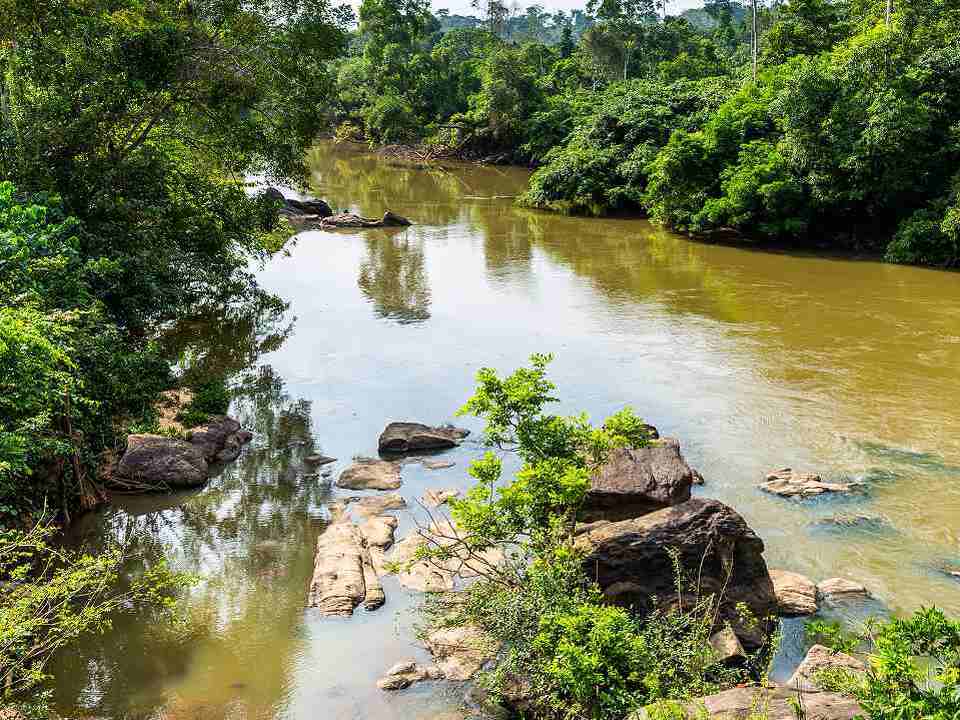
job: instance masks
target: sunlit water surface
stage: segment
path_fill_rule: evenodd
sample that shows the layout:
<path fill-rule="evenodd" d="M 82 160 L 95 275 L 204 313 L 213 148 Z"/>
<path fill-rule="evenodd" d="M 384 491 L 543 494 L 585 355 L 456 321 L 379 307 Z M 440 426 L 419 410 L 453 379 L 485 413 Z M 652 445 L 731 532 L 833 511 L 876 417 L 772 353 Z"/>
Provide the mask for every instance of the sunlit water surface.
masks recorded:
<path fill-rule="evenodd" d="M 368 719 L 442 719 L 460 704 L 464 689 L 433 683 L 392 695 L 378 692 L 373 682 L 394 661 L 424 656 L 413 640 L 417 598 L 386 579 L 387 606 L 346 619 L 323 619 L 304 606 L 316 537 L 325 525 L 330 480 L 308 475 L 300 459 L 316 449 L 339 458 L 337 472 L 354 456 L 375 454 L 377 434 L 390 419 L 448 422 L 471 391 L 474 374 L 483 365 L 509 372 L 534 352 L 551 352 L 563 412 L 587 411 L 597 420 L 629 404 L 665 434 L 680 437 L 686 457 L 708 480 L 698 491 L 736 507 L 766 542 L 768 564 L 822 578 L 839 575 L 862 581 L 894 612 L 934 603 L 960 614 L 960 585 L 938 569 L 960 561 L 960 274 L 698 244 L 635 220 L 569 218 L 517 209 L 510 198 L 523 189 L 527 175 L 518 169 L 470 168 L 428 171 L 400 167 L 325 145 L 311 155 L 314 191 L 335 206 L 373 215 L 389 208 L 414 220 L 411 229 L 304 234 L 258 273 L 262 286 L 290 303 L 286 312 L 263 301 L 178 327 L 167 341 L 189 368 L 227 368 L 244 389 L 234 411 L 258 436 L 242 459 L 200 491 L 175 497 L 130 499 L 113 510 L 87 518 L 77 532 L 93 544 L 114 536 L 201 578 L 187 600 L 191 624 L 182 633 L 124 616 L 106 636 L 84 641 L 57 658 L 55 698 L 65 717 Z M 866 496 L 798 503 L 767 496 L 756 488 L 767 470 L 784 466 L 820 472 L 825 478 L 861 478 L 869 484 Z M 465 467 L 482 449 L 471 441 L 449 454 L 457 467 L 435 471 L 407 464 L 402 492 L 411 503 L 428 487 L 468 486 Z M 816 520 L 843 512 L 880 514 L 886 525 L 830 533 L 811 527 Z M 401 535 L 413 523 L 402 514 Z"/>

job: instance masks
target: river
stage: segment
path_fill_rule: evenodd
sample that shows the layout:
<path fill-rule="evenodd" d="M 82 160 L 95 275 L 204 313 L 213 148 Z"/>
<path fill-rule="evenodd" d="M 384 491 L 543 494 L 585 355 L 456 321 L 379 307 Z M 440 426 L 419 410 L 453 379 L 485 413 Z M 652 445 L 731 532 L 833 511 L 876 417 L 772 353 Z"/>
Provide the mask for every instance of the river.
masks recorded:
<path fill-rule="evenodd" d="M 209 321 L 183 324 L 171 341 L 188 371 L 212 366 L 230 368 L 242 389 L 233 412 L 258 434 L 250 450 L 201 491 L 173 497 L 132 498 L 84 520 L 76 534 L 93 545 L 119 537 L 153 563 L 160 557 L 200 578 L 185 600 L 190 623 L 172 631 L 126 615 L 103 637 L 85 639 L 56 657 L 54 703 L 65 717 L 142 718 L 436 719 L 458 706 L 463 689 L 430 683 L 391 696 L 375 689 L 375 678 L 400 658 L 424 656 L 413 640 L 417 598 L 387 578 L 385 607 L 344 619 L 323 619 L 304 606 L 315 541 L 327 522 L 326 503 L 338 494 L 324 477 L 308 475 L 299 459 L 315 449 L 338 458 L 337 472 L 354 456 L 375 454 L 377 436 L 388 420 L 452 421 L 483 365 L 509 372 L 534 352 L 551 352 L 562 413 L 585 411 L 598 420 L 628 404 L 665 434 L 680 438 L 685 456 L 707 479 L 695 492 L 733 505 L 765 541 L 768 565 L 802 572 L 817 580 L 838 575 L 860 580 L 894 612 L 934 604 L 960 614 L 960 584 L 938 570 L 945 562 L 960 565 L 960 275 L 933 270 L 695 243 L 639 220 L 571 218 L 518 209 L 511 199 L 524 188 L 527 172 L 511 168 L 411 169 L 323 144 L 311 153 L 313 192 L 335 206 L 373 215 L 388 208 L 415 221 L 411 229 L 302 234 L 257 273 L 263 288 L 290 303 L 285 310 L 267 302 L 248 305 Z M 785 466 L 818 472 L 826 479 L 859 478 L 868 484 L 864 496 L 799 503 L 766 495 L 756 488 L 768 470 Z M 405 465 L 402 492 L 411 503 L 428 487 L 468 486 L 465 466 L 482 451 L 474 439 L 448 454 L 458 465 L 445 471 Z M 869 513 L 882 521 L 837 531 L 816 527 L 816 521 L 839 513 Z M 481 429 L 471 418 L 457 420 L 476 432 Z M 403 515 L 398 538 L 412 525 Z"/>

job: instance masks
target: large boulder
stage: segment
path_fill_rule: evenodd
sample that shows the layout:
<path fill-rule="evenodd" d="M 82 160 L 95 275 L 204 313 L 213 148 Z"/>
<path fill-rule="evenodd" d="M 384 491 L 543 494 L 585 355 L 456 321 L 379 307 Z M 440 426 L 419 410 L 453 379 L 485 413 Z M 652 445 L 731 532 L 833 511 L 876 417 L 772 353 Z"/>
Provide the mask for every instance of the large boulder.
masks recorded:
<path fill-rule="evenodd" d="M 787 684 L 791 688 L 807 691 L 821 689 L 818 674 L 824 671 L 841 671 L 847 673 L 861 674 L 867 671 L 866 665 L 858 659 L 848 654 L 835 652 L 823 645 L 815 644 L 809 651 L 790 679 Z"/>
<path fill-rule="evenodd" d="M 419 423 L 409 422 L 391 422 L 380 435 L 378 444 L 380 452 L 387 453 L 400 453 L 447 449 L 457 446 L 463 438 L 468 435 L 470 431 L 448 426 L 434 427 Z"/>
<path fill-rule="evenodd" d="M 194 487 L 204 483 L 208 476 L 208 463 L 201 448 L 187 441 L 170 437 L 145 434 L 135 434 L 128 437 L 126 450 L 115 472 L 117 483 L 144 490 L 156 490 Z"/>
<path fill-rule="evenodd" d="M 691 498 L 691 487 L 697 475 L 681 456 L 679 441 L 666 437 L 639 449 L 622 448 L 612 451 L 603 466 L 594 474 L 585 501 L 582 513 L 584 520 L 608 519 L 613 520 L 627 519 L 685 502 Z"/>
<path fill-rule="evenodd" d="M 706 717 L 721 720 L 744 720 L 761 717 L 765 720 L 797 720 L 797 706 L 802 707 L 804 720 L 852 720 L 863 715 L 863 711 L 854 699 L 835 693 L 815 691 L 798 692 L 787 687 L 737 687 L 708 696 L 698 698 L 684 704 L 668 716 L 676 719 L 699 720 Z M 648 720 L 654 717 L 664 717 L 663 713 L 655 713 L 651 706 L 631 715 L 628 720 Z"/>
<path fill-rule="evenodd" d="M 208 463 L 216 462 L 218 456 L 227 446 L 228 442 L 240 429 L 240 423 L 236 420 L 227 416 L 214 416 L 209 419 L 207 423 L 193 428 L 187 431 L 186 438 L 189 442 L 200 449 Z"/>
<path fill-rule="evenodd" d="M 695 498 L 684 503 L 632 519 L 601 524 L 577 537 L 576 545 L 585 552 L 583 567 L 589 577 L 596 580 L 609 601 L 646 613 L 656 605 L 666 608 L 678 600 L 672 551 L 676 553 L 687 582 L 695 584 L 701 595 L 713 595 L 718 601 L 717 630 L 727 621 L 748 650 L 758 648 L 773 629 L 778 606 L 773 584 L 763 557 L 764 543 L 733 509 L 716 500 Z M 738 608 L 743 603 L 754 616 L 755 623 L 743 617 Z"/>

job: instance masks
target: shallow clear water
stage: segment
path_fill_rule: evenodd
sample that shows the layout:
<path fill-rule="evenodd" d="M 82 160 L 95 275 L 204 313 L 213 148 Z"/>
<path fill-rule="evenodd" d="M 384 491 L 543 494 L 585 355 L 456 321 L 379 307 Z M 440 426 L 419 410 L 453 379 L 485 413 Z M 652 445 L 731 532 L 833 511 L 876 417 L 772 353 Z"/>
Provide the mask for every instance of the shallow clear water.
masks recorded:
<path fill-rule="evenodd" d="M 221 718 L 434 718 L 459 704 L 463 689 L 434 684 L 388 696 L 374 689 L 375 678 L 400 658 L 421 656 L 412 638 L 416 598 L 386 579 L 387 606 L 349 619 L 323 619 L 303 607 L 315 540 L 325 523 L 325 501 L 337 495 L 323 478 L 305 476 L 299 458 L 315 449 L 339 458 L 337 472 L 354 456 L 374 454 L 378 433 L 389 420 L 449 421 L 471 391 L 475 371 L 485 365 L 509 372 L 534 352 L 554 352 L 552 371 L 565 412 L 585 410 L 598 419 L 629 404 L 665 434 L 679 436 L 686 457 L 708 480 L 698 491 L 736 507 L 766 542 L 768 563 L 819 578 L 841 575 L 862 581 L 893 611 L 935 604 L 960 614 L 960 584 L 936 571 L 942 563 L 960 563 L 960 274 L 693 243 L 638 220 L 567 218 L 517 209 L 509 198 L 522 190 L 527 174 L 517 169 L 474 168 L 428 171 L 400 167 L 323 145 L 312 156 L 314 191 L 335 206 L 378 215 L 386 207 L 415 221 L 412 229 L 303 234 L 258 274 L 264 287 L 291 303 L 286 313 L 262 305 L 179 327 L 171 341 L 189 364 L 223 366 L 239 373 L 245 391 L 235 412 L 258 433 L 253 448 L 205 489 L 182 497 L 137 499 L 86 520 L 77 532 L 92 542 L 115 535 L 202 577 L 187 602 L 200 630 L 185 644 L 136 619 L 120 619 L 110 635 L 80 643 L 56 660 L 56 700 L 66 716 Z M 756 487 L 768 470 L 785 466 L 868 481 L 866 497 L 797 503 L 764 495 Z M 468 486 L 464 468 L 481 449 L 470 441 L 448 455 L 458 464 L 448 471 L 405 465 L 401 492 L 412 502 L 426 487 Z M 811 524 L 842 511 L 881 514 L 886 525 L 828 532 Z"/>

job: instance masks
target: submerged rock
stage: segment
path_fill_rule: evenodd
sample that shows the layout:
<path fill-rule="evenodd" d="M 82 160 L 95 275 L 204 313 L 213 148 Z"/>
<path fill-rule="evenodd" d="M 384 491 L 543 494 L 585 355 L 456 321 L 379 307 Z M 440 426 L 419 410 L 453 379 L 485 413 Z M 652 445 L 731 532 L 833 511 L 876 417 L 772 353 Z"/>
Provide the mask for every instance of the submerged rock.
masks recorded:
<path fill-rule="evenodd" d="M 737 687 L 708 696 L 697 698 L 681 705 L 679 713 L 671 713 L 669 717 L 679 720 L 700 720 L 705 717 L 721 720 L 737 720 L 760 717 L 766 720 L 797 720 L 796 706 L 802 707 L 804 720 L 852 720 L 863 715 L 863 711 L 855 700 L 840 694 L 813 690 L 800 693 L 787 687 Z M 656 706 L 649 706 L 629 716 L 628 720 L 649 720 L 654 717 L 664 717 L 663 712 L 658 713 L 652 710 Z"/>
<path fill-rule="evenodd" d="M 766 480 L 759 486 L 762 490 L 782 497 L 795 498 L 807 498 L 832 493 L 849 493 L 862 489 L 863 484 L 855 481 L 849 482 L 824 482 L 819 475 L 807 473 L 800 473 L 788 468 L 783 468 L 767 475 Z"/>
<path fill-rule="evenodd" d="M 419 664 L 413 659 L 398 662 L 386 672 L 384 676 L 377 681 L 377 687 L 382 690 L 392 691 L 406 688 L 415 683 L 426 680 L 439 679 L 444 677 L 443 672 L 435 666 L 424 666 Z"/>
<path fill-rule="evenodd" d="M 888 533 L 893 532 L 894 528 L 890 520 L 885 515 L 861 513 L 841 513 L 833 516 L 816 520 L 810 525 L 815 529 L 831 532 L 835 531 L 854 530 L 867 532 Z"/>
<path fill-rule="evenodd" d="M 779 613 L 782 617 L 797 617 L 815 614 L 818 608 L 816 585 L 808 578 L 797 573 L 777 569 L 769 570 L 777 600 Z"/>
<path fill-rule="evenodd" d="M 185 440 L 148 434 L 135 434 L 127 437 L 127 448 L 117 467 L 116 474 L 119 484 L 129 484 L 136 489 L 151 490 L 188 488 L 203 484 L 208 478 L 208 463 L 201 448 Z"/>
<path fill-rule="evenodd" d="M 360 459 L 341 473 L 336 483 L 338 487 L 349 489 L 393 490 L 401 487 L 400 468 L 396 463 L 372 459 Z"/>
<path fill-rule="evenodd" d="M 353 213 L 346 213 L 332 214 L 322 218 L 318 224 L 318 229 L 355 228 L 404 227 L 413 225 L 408 219 L 387 210 L 381 218 L 364 217 Z"/>
<path fill-rule="evenodd" d="M 409 422 L 391 422 L 380 435 L 378 443 L 379 451 L 385 453 L 401 453 L 447 449 L 457 446 L 469 433 L 469 431 L 451 426 L 434 427 L 419 423 Z"/>
<path fill-rule="evenodd" d="M 603 465 L 593 476 L 584 503 L 582 514 L 584 520 L 605 519 L 618 520 L 635 517 L 690 500 L 691 488 L 698 474 L 689 466 L 681 455 L 679 441 L 667 437 L 641 448 L 622 448 L 614 450 Z"/>
<path fill-rule="evenodd" d="M 718 628 L 728 622 L 748 650 L 758 647 L 772 630 L 778 607 L 773 585 L 763 557 L 763 542 L 733 509 L 715 500 L 695 498 L 684 503 L 629 520 L 605 523 L 578 536 L 575 544 L 584 552 L 583 571 L 598 583 L 609 601 L 643 610 L 652 610 L 651 597 L 664 606 L 676 601 L 674 562 L 669 550 L 676 551 L 683 570 L 697 581 L 702 595 L 712 594 L 719 599 Z M 754 629 L 742 618 L 738 606 L 742 603 L 749 608 L 757 622 Z"/>
<path fill-rule="evenodd" d="M 425 644 L 435 659 L 439 669 L 447 679 L 463 681 L 471 679 L 488 661 L 493 659 L 499 649 L 498 643 L 478 628 L 470 626 L 435 629 L 425 637 Z"/>
<path fill-rule="evenodd" d="M 853 656 L 843 653 L 837 653 L 822 645 L 817 644 L 812 646 L 803 660 L 787 683 L 788 687 L 806 691 L 818 689 L 822 689 L 817 677 L 818 673 L 825 670 L 841 670 L 853 673 L 862 673 L 866 671 L 865 664 Z"/>

